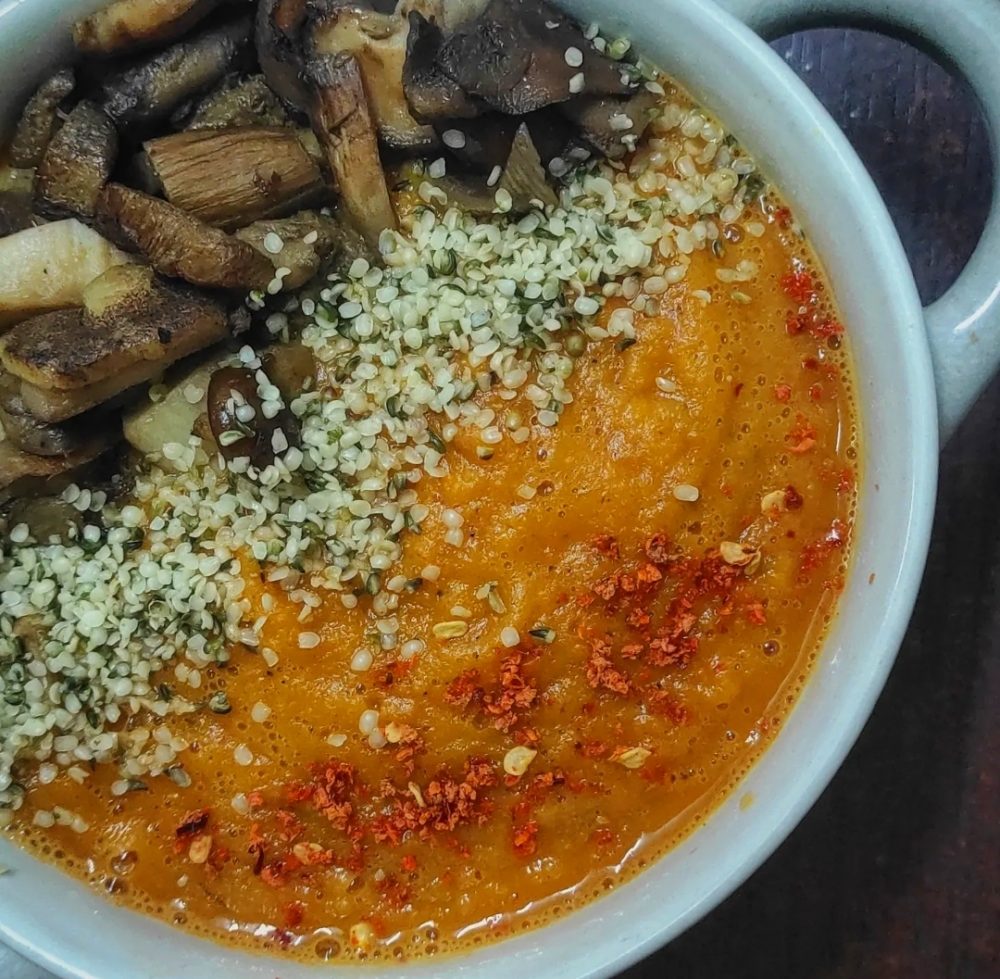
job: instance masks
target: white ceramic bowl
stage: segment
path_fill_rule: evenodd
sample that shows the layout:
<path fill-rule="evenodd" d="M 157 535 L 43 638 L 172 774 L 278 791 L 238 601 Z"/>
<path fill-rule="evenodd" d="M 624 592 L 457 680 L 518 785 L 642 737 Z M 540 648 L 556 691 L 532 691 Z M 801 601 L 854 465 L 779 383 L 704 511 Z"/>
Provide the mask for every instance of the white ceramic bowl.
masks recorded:
<path fill-rule="evenodd" d="M 865 20 L 924 37 L 962 67 L 977 87 L 1000 140 L 1000 64 L 992 40 L 1000 36 L 1000 7 L 992 0 L 727 0 L 723 2 L 737 17 L 708 0 L 565 0 L 566 10 L 632 37 L 643 52 L 684 84 L 745 142 L 796 209 L 830 276 L 852 338 L 864 435 L 864 472 L 854 568 L 816 670 L 776 742 L 706 825 L 632 882 L 555 923 L 459 959 L 366 970 L 373 979 L 448 975 L 485 978 L 543 976 L 572 979 L 610 975 L 656 949 L 703 915 L 741 883 L 784 839 L 831 779 L 868 717 L 901 642 L 922 573 L 934 505 L 938 436 L 938 403 L 924 314 L 900 243 L 870 178 L 830 118 L 788 68 L 738 17 L 771 34 L 807 22 Z M 269 979 L 314 976 L 316 968 L 233 952 L 109 904 L 87 888 L 3 842 L 0 859 L 14 871 L 0 880 L 0 935 L 18 950 L 63 976 L 100 979 Z M 934 327 L 934 366 L 941 383 L 941 427 L 947 433 L 994 370 L 999 352 L 1000 214 L 994 213 L 979 252 L 954 290 L 925 315 Z M 0 0 L 0 107 L 9 117 L 44 72 L 68 52 L 67 26 L 76 15 L 102 4 L 93 0 Z M 748 791 L 756 801 L 744 811 L 736 801 Z"/>

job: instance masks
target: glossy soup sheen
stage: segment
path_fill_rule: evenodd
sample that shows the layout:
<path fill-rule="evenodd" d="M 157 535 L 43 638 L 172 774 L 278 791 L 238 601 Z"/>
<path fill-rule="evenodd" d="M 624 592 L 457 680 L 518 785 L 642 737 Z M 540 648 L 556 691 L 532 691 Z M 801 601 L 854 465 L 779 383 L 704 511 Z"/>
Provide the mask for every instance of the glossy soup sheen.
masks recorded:
<path fill-rule="evenodd" d="M 710 250 L 695 253 L 686 281 L 668 288 L 657 315 L 639 318 L 635 345 L 592 342 L 571 382 L 575 398 L 555 429 L 538 428 L 525 445 L 503 440 L 490 460 L 477 457 L 475 436 L 461 432 L 449 451 L 451 475 L 421 484 L 432 515 L 407 542 L 401 572 L 412 579 L 429 563 L 443 570 L 400 603 L 401 634 L 427 637 L 427 649 L 408 664 L 379 652 L 367 673 L 352 672 L 350 658 L 374 627 L 367 597 L 351 612 L 329 598 L 307 621 L 322 640 L 317 649 L 298 649 L 298 610 L 246 560 L 246 578 L 258 602 L 267 591 L 278 605 L 263 638 L 281 657 L 272 670 L 256 654 L 236 649 L 228 667 L 206 671 L 202 697 L 225 689 L 233 710 L 224 716 L 205 710 L 172 720 L 172 730 L 192 742 L 184 757 L 190 788 L 153 778 L 146 790 L 113 797 L 114 766 L 100 766 L 82 787 L 62 773 L 47 786 L 34 779 L 13 830 L 34 849 L 127 904 L 217 939 L 318 959 L 400 959 L 459 950 L 540 924 L 624 880 L 701 823 L 774 736 L 808 674 L 846 574 L 858 474 L 857 432 L 847 349 L 824 286 L 787 210 L 771 198 L 756 217 L 767 225 L 762 238 L 727 228 L 724 265 L 752 258 L 762 269 L 754 283 L 723 285 L 714 275 L 722 260 Z M 61 805 L 81 814 L 91 828 L 32 830 L 32 812 Z M 762 555 L 745 568 L 725 564 L 718 551 L 724 541 L 743 541 Z M 362 710 L 376 709 L 390 743 L 375 750 L 358 728 Z M 443 508 L 460 509 L 468 543 L 459 549 L 444 543 Z M 470 611 L 466 636 L 435 639 L 432 624 L 456 618 L 456 605 Z M 538 751 L 521 777 L 505 775 L 502 760 L 518 744 Z M 531 417 L 531 406 L 484 396 L 482 405 Z M 501 646 L 500 629 L 514 624 L 521 637 L 515 648 Z M 697 502 L 676 499 L 677 486 L 698 487 Z M 240 744 L 254 755 L 250 766 L 233 761 Z"/>

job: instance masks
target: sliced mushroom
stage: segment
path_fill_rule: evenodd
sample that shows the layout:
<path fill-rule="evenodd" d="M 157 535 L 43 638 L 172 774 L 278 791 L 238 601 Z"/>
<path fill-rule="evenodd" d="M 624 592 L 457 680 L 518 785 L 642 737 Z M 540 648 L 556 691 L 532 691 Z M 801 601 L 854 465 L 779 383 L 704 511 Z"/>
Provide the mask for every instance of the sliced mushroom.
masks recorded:
<path fill-rule="evenodd" d="M 473 214 L 491 214 L 497 210 L 497 192 L 504 189 L 511 197 L 510 214 L 522 214 L 539 204 L 545 206 L 558 204 L 558 196 L 547 180 L 545 169 L 527 124 L 522 122 L 516 133 L 500 179 L 492 184 L 481 178 L 446 177 L 438 181 L 438 185 L 448 196 L 450 202 Z"/>
<path fill-rule="evenodd" d="M 224 24 L 182 41 L 151 57 L 104 79 L 100 83 L 103 105 L 109 116 L 120 126 L 154 123 L 167 117 L 181 104 L 216 84 L 229 73 L 249 64 L 251 51 L 250 40 L 252 24 L 249 16 L 241 16 Z"/>
<path fill-rule="evenodd" d="M 72 527 L 79 533 L 86 521 L 84 514 L 58 496 L 34 496 L 16 500 L 11 504 L 7 518 L 7 525 L 13 527 L 20 523 L 27 525 L 35 539 L 40 541 L 65 540 L 69 538 Z"/>
<path fill-rule="evenodd" d="M 0 240 L 0 327 L 46 311 L 80 305 L 86 285 L 108 269 L 132 261 L 129 257 L 96 232 L 73 218 L 26 229 Z"/>
<path fill-rule="evenodd" d="M 354 58 L 335 59 L 323 58 L 309 64 L 309 77 L 313 90 L 310 114 L 314 130 L 326 152 L 331 170 L 339 186 L 344 206 L 351 220 L 372 246 L 376 248 L 381 231 L 396 227 L 396 218 L 390 199 L 380 156 L 375 128 L 368 106 L 358 63 Z"/>
<path fill-rule="evenodd" d="M 0 238 L 7 236 L 28 228 L 33 225 L 33 195 L 29 192 L 23 192 L 0 190 Z"/>
<path fill-rule="evenodd" d="M 262 75 L 255 75 L 245 79 L 228 79 L 218 88 L 209 94 L 196 105 L 186 124 L 186 128 L 192 130 L 247 126 L 280 126 L 288 124 L 290 118 L 278 98 L 268 86 Z"/>
<path fill-rule="evenodd" d="M 302 394 L 313 389 L 316 382 L 317 363 L 312 350 L 300 343 L 283 343 L 271 348 L 262 358 L 262 368 L 270 380 L 279 390 L 286 405 Z"/>
<path fill-rule="evenodd" d="M 143 268 L 130 266 L 110 271 L 88 289 L 85 309 L 53 312 L 18 324 L 0 340 L 0 360 L 5 370 L 22 382 L 20 393 L 26 410 L 38 417 L 23 385 L 55 391 L 83 391 L 112 381 L 113 389 L 106 398 L 155 375 L 174 362 L 221 340 L 227 334 L 226 317 L 222 306 L 184 286 L 160 281 Z"/>
<path fill-rule="evenodd" d="M 265 288 L 273 277 L 272 265 L 249 245 L 208 225 L 167 202 L 117 184 L 109 184 L 101 194 L 97 210 L 101 225 L 114 237 L 142 254 L 158 272 L 205 287 L 248 290 Z"/>
<path fill-rule="evenodd" d="M 315 276 L 328 256 L 342 252 L 349 252 L 351 261 L 358 256 L 356 236 L 334 217 L 314 211 L 304 211 L 284 219 L 260 221 L 236 232 L 235 236 L 251 245 L 271 261 L 275 268 L 284 268 L 290 271 L 282 278 L 285 289 L 297 289 Z M 365 257 L 372 258 L 371 252 L 365 249 Z"/>
<path fill-rule="evenodd" d="M 207 129 L 183 132 L 148 141 L 144 145 L 150 169 L 170 203 L 209 224 L 228 229 L 243 226 L 264 218 L 282 217 L 302 208 L 324 203 L 330 199 L 330 191 L 317 164 L 310 155 L 293 128 L 245 127 L 229 129 Z"/>
<path fill-rule="evenodd" d="M 388 15 L 358 8 L 351 4 L 337 6 L 310 26 L 308 36 L 309 52 L 312 57 L 352 57 L 356 59 L 362 78 L 370 110 L 383 143 L 391 149 L 416 153 L 429 151 L 437 144 L 437 137 L 433 129 L 418 122 L 411 113 L 403 90 L 403 71 L 406 58 L 409 22 L 401 16 Z"/>
<path fill-rule="evenodd" d="M 306 23 L 307 11 L 307 0 L 258 0 L 254 34 L 257 57 L 267 83 L 287 104 L 304 111 L 309 103 L 309 90 L 302 77 L 303 65 L 303 55 L 301 47 L 301 32 Z"/>
<path fill-rule="evenodd" d="M 262 468 L 273 462 L 275 457 L 296 441 L 298 433 L 295 416 L 286 408 L 281 410 L 272 418 L 266 418 L 254 371 L 239 367 L 224 367 L 212 374 L 208 390 L 208 416 L 212 434 L 223 457 L 228 460 L 247 457 L 253 465 Z M 241 419 L 241 409 L 253 411 L 248 421 Z"/>
<path fill-rule="evenodd" d="M 73 27 L 73 36 L 77 49 L 87 55 L 117 55 L 123 52 L 167 43 L 180 37 L 219 6 L 224 0 L 116 0 L 108 6 L 76 22 Z"/>
<path fill-rule="evenodd" d="M 0 425 L 11 443 L 25 452 L 44 457 L 66 457 L 85 449 L 94 441 L 95 430 L 103 426 L 113 426 L 113 422 L 106 418 L 96 419 L 87 414 L 62 423 L 45 423 L 38 420 L 25 410 L 21 414 L 0 407 Z"/>
<path fill-rule="evenodd" d="M 59 107 L 73 91 L 75 84 L 73 71 L 67 68 L 60 71 L 43 82 L 24 108 L 14 133 L 9 152 L 9 161 L 16 168 L 32 168 L 39 165 L 55 129 Z"/>
<path fill-rule="evenodd" d="M 115 127 L 104 111 L 92 103 L 83 100 L 70 112 L 64 124 L 51 140 L 38 169 L 36 180 L 36 202 L 39 212 L 47 217 L 58 218 L 71 216 L 92 217 L 98 195 L 109 178 L 118 153 L 118 135 Z"/>
<path fill-rule="evenodd" d="M 514 117 L 495 112 L 491 112 L 472 119 L 457 120 L 436 124 L 449 151 L 465 168 L 487 175 L 497 166 L 504 167 L 520 122 Z"/>
<path fill-rule="evenodd" d="M 642 88 L 636 95 L 624 98 L 607 97 L 578 99 L 563 105 L 559 108 L 579 129 L 581 135 L 588 144 L 610 159 L 620 159 L 635 148 L 637 142 L 647 128 L 658 105 L 658 96 Z"/>
<path fill-rule="evenodd" d="M 456 30 L 442 45 L 438 58 L 441 69 L 469 94 L 480 98 L 503 113 L 523 115 L 546 106 L 566 101 L 577 94 L 604 95 L 625 95 L 635 88 L 622 66 L 598 51 L 574 22 L 559 10 L 537 0 L 493 0 L 480 16 Z M 580 64 L 573 64 L 573 52 L 579 52 Z"/>
<path fill-rule="evenodd" d="M 481 105 L 469 96 L 439 65 L 438 60 L 444 37 L 441 27 L 415 10 L 409 14 L 409 32 L 407 38 L 406 56 L 402 74 L 403 90 L 413 117 L 419 121 L 429 123 L 447 120 L 473 118 L 482 111 Z"/>
<path fill-rule="evenodd" d="M 96 432 L 93 442 L 85 447 L 66 456 L 54 457 L 37 456 L 23 451 L 7 440 L 0 442 L 0 498 L 9 499 L 14 496 L 57 492 L 85 467 L 92 463 L 113 446 L 116 440 L 113 427 L 106 426 Z"/>

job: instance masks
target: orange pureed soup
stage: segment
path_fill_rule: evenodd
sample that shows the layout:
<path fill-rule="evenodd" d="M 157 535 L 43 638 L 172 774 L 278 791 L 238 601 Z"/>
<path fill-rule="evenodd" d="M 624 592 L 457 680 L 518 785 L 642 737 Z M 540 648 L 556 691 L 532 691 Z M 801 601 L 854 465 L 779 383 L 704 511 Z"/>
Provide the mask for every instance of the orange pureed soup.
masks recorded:
<path fill-rule="evenodd" d="M 10 827 L 18 840 L 124 903 L 209 937 L 321 960 L 398 959 L 455 951 L 531 928 L 619 884 L 703 822 L 779 730 L 817 655 L 849 566 L 859 443 L 847 344 L 822 277 L 790 211 L 760 186 L 732 224 L 713 217 L 716 234 L 680 260 L 686 274 L 651 284 L 631 336 L 577 342 L 568 402 L 555 425 L 539 423 L 537 407 L 521 392 L 510 398 L 485 389 L 475 399 L 505 433 L 528 428 L 530 438 L 483 440 L 480 428 L 458 426 L 447 447 L 448 473 L 418 484 L 427 519 L 404 539 L 402 562 L 380 573 L 396 607 L 377 611 L 365 590 L 349 602 L 301 582 L 306 600 L 244 553 L 238 556 L 253 619 L 265 617 L 257 650 L 233 644 L 229 662 L 197 670 L 170 665 L 152 680 L 161 698 L 183 696 L 197 708 L 162 720 L 140 713 L 122 723 L 178 748 L 184 775 L 125 780 L 113 764 L 94 766 L 83 779 L 22 764 L 25 801 Z M 672 88 L 665 97 L 673 116 L 642 150 L 654 171 L 676 181 L 706 141 L 686 99 Z M 383 650 L 379 636 L 387 615 L 406 644 Z M 628 285 L 600 313 L 603 324 L 630 301 Z M 63 808 L 75 826 L 36 817 Z M 647 197 L 665 192 L 653 178 Z"/>

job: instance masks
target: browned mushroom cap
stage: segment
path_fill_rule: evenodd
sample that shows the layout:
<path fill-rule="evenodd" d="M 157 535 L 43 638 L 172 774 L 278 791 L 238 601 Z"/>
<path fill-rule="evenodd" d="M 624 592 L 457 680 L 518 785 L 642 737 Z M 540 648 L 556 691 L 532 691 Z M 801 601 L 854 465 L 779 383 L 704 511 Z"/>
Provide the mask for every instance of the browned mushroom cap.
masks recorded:
<path fill-rule="evenodd" d="M 231 75 L 219 86 L 199 101 L 185 121 L 185 128 L 191 130 L 251 126 L 281 126 L 289 123 L 289 115 L 262 75 L 255 75 L 244 79 Z"/>
<path fill-rule="evenodd" d="M 117 184 L 108 184 L 98 200 L 97 214 L 100 225 L 111 237 L 138 252 L 161 274 L 186 280 L 193 284 L 211 288 L 251 290 L 265 288 L 274 276 L 271 264 L 251 246 L 208 225 L 169 203 Z"/>
<path fill-rule="evenodd" d="M 445 73 L 437 61 L 445 36 L 439 26 L 415 10 L 409 14 L 409 29 L 405 62 L 402 75 L 403 88 L 407 102 L 414 117 L 423 122 L 473 118 L 482 111 L 481 106 L 464 91 L 455 80 Z"/>
<path fill-rule="evenodd" d="M 209 224 L 227 229 L 243 226 L 258 220 L 284 216 L 302 208 L 327 203 L 333 196 L 319 168 L 294 128 L 254 127 L 194 130 L 147 141 L 144 145 L 150 170 L 171 203 Z"/>
<path fill-rule="evenodd" d="M 154 123 L 167 117 L 181 104 L 216 84 L 228 73 L 248 66 L 251 59 L 251 17 L 247 15 L 238 17 L 198 35 L 182 40 L 163 51 L 103 79 L 100 84 L 103 106 L 111 118 L 120 126 Z"/>
<path fill-rule="evenodd" d="M 68 219 L 25 229 L 0 240 L 0 330 L 14 322 L 45 311 L 81 305 L 86 285 L 112 267 L 130 262 L 130 258 L 95 231 L 75 219 Z"/>
<path fill-rule="evenodd" d="M 100 108 L 92 103 L 83 100 L 72 110 L 61 128 L 51 140 L 38 169 L 36 181 L 36 207 L 42 215 L 52 218 L 79 216 L 88 218 L 93 216 L 98 195 L 109 178 L 118 153 L 118 134 L 112 122 Z"/>
<path fill-rule="evenodd" d="M 58 110 L 62 102 L 72 93 L 75 83 L 73 71 L 67 68 L 46 79 L 28 102 L 23 110 L 10 145 L 9 158 L 11 165 L 18 168 L 35 168 L 41 161 L 55 128 Z"/>
<path fill-rule="evenodd" d="M 63 486 L 84 468 L 88 466 L 114 445 L 117 440 L 116 426 L 100 426 L 95 430 L 93 441 L 84 448 L 73 452 L 66 456 L 44 457 L 25 452 L 8 441 L 0 441 L 0 499 L 6 500 L 16 496 L 59 492 Z"/>
<path fill-rule="evenodd" d="M 335 6 L 324 15 L 315 18 L 306 30 L 306 46 L 310 57 L 353 57 L 357 60 L 371 112 L 383 143 L 392 149 L 411 152 L 423 152 L 432 149 L 438 141 L 433 129 L 418 122 L 411 113 L 403 90 L 403 70 L 406 57 L 409 22 L 401 15 L 389 15 L 359 8 L 356 3 Z"/>
<path fill-rule="evenodd" d="M 623 95 L 633 90 L 634 86 L 620 65 L 597 50 L 575 23 L 557 9 L 537 0 L 493 0 L 480 16 L 460 28 L 444 41 L 438 59 L 441 69 L 468 93 L 482 99 L 504 113 L 521 115 L 570 99 L 574 94 Z"/>
<path fill-rule="evenodd" d="M 33 222 L 33 197 L 31 192 L 7 190 L 0 190 L 0 238 L 16 233 L 32 226 Z"/>
<path fill-rule="evenodd" d="M 228 460 L 244 457 L 249 458 L 252 465 L 262 468 L 273 462 L 275 457 L 297 441 L 298 431 L 295 416 L 287 409 L 282 409 L 273 419 L 265 416 L 254 371 L 239 367 L 224 367 L 212 374 L 208 389 L 208 416 L 212 434 L 223 457 Z M 241 409 L 252 411 L 252 417 L 245 421 L 240 418 Z"/>
<path fill-rule="evenodd" d="M 73 27 L 74 42 L 80 51 L 89 55 L 116 55 L 129 51 L 164 44 L 177 39 L 219 6 L 225 0 L 116 0 L 110 5 L 76 22 Z"/>
<path fill-rule="evenodd" d="M 355 232 L 334 217 L 314 211 L 302 211 L 285 219 L 259 221 L 235 232 L 237 237 L 251 245 L 271 261 L 275 268 L 289 269 L 283 280 L 284 289 L 297 289 L 314 277 L 324 265 L 326 259 L 344 254 L 348 263 L 361 256 L 373 262 L 376 257 Z"/>
<path fill-rule="evenodd" d="M 578 99 L 560 106 L 561 111 L 578 127 L 581 135 L 588 144 L 610 159 L 620 159 L 635 148 L 637 141 L 646 130 L 659 103 L 658 96 L 642 88 L 636 95 L 622 98 L 611 97 Z"/>
<path fill-rule="evenodd" d="M 341 59 L 323 58 L 310 63 L 308 70 L 312 91 L 310 114 L 314 130 L 326 152 L 330 167 L 341 193 L 343 205 L 351 220 L 372 246 L 376 247 L 382 230 L 396 227 L 396 218 L 390 199 L 380 157 L 375 127 L 369 110 L 359 67 L 354 58 Z"/>
<path fill-rule="evenodd" d="M 227 334 L 225 313 L 220 305 L 187 288 L 158 280 L 145 268 L 125 265 L 106 274 L 88 288 L 84 310 L 66 310 L 37 317 L 18 324 L 0 340 L 0 361 L 5 370 L 21 381 L 40 389 L 77 392 L 112 380 L 120 390 L 153 376 L 175 361 L 221 340 Z M 35 414 L 22 386 L 20 393 L 26 411 Z"/>
<path fill-rule="evenodd" d="M 84 450 L 94 442 L 96 428 L 114 426 L 114 420 L 103 416 L 93 417 L 89 414 L 81 416 L 62 423 L 43 423 L 29 414 L 18 398 L 21 412 L 13 411 L 5 407 L 0 408 L 0 425 L 10 442 L 25 452 L 49 458 L 69 456 Z"/>
<path fill-rule="evenodd" d="M 301 45 L 301 34 L 307 20 L 307 0 L 258 0 L 254 36 L 258 61 L 268 84 L 285 102 L 297 109 L 305 110 L 309 100 L 308 88 L 302 77 L 304 61 Z"/>

